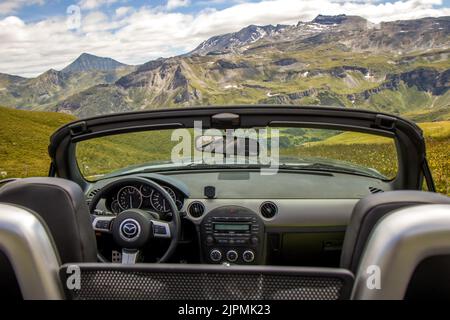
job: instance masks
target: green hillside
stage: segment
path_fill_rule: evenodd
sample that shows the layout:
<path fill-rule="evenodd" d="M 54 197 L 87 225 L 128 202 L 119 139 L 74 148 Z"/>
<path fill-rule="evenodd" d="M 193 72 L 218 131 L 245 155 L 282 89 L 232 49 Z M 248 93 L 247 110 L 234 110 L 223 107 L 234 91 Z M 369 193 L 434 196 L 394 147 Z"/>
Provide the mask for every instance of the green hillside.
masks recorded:
<path fill-rule="evenodd" d="M 38 176 L 46 175 L 49 168 L 49 160 L 47 150 L 50 135 L 60 126 L 75 119 L 73 116 L 59 113 L 15 110 L 8 108 L 0 107 L 0 178 L 11 177 Z"/>
<path fill-rule="evenodd" d="M 368 135 L 357 134 L 350 132 L 346 132 L 341 134 L 333 136 L 322 141 L 309 143 L 299 148 L 295 152 L 317 156 L 333 154 L 335 158 L 368 166 L 375 165 L 375 167 L 388 177 L 396 171 L 392 164 L 392 146 L 388 144 L 390 139 Z M 419 126 L 423 129 L 426 140 L 427 156 L 436 186 L 439 192 L 450 195 L 450 164 L 449 160 L 450 150 L 450 121 L 442 121 L 438 122 L 429 122 L 419 123 Z M 358 154 L 355 154 L 355 150 L 358 150 Z M 371 159 L 374 159 L 374 163 L 371 163 Z M 359 148 L 354 148 L 356 144 Z"/>

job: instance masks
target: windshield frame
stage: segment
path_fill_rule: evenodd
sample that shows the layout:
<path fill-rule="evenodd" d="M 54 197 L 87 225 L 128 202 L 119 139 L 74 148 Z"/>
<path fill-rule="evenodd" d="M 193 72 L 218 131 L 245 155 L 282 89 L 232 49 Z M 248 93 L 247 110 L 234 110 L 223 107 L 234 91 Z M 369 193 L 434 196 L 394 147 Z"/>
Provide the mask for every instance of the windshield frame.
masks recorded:
<path fill-rule="evenodd" d="M 287 127 L 318 128 L 351 131 L 373 134 L 394 138 L 397 147 L 398 169 L 397 177 L 390 182 L 397 189 L 418 189 L 423 179 L 422 170 L 422 165 L 425 158 L 425 145 L 421 129 L 413 123 L 402 118 L 381 113 L 366 110 L 316 106 L 287 106 L 260 105 L 256 106 L 243 106 L 205 107 L 178 109 L 165 109 L 99 116 L 74 122 L 60 128 L 52 135 L 49 150 L 53 169 L 50 174 L 70 179 L 84 186 L 89 184 L 80 173 L 75 157 L 75 144 L 80 141 L 113 134 L 131 132 L 163 129 L 192 128 L 194 121 L 202 121 L 205 129 L 212 128 L 224 129 L 262 127 Z M 227 121 L 225 114 L 233 115 L 232 121 Z"/>

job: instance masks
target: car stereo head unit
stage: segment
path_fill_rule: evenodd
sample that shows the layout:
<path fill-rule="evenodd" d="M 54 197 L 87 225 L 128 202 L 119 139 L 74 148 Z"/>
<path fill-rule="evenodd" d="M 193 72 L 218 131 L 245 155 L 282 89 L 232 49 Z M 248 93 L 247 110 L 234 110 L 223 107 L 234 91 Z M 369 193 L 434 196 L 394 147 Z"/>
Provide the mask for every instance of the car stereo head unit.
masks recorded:
<path fill-rule="evenodd" d="M 262 221 L 257 214 L 245 208 L 230 206 L 215 209 L 205 216 L 201 224 L 201 236 L 203 257 L 206 262 L 215 263 L 220 263 L 224 262 L 246 264 L 254 264 L 261 263 L 264 237 L 264 226 Z"/>

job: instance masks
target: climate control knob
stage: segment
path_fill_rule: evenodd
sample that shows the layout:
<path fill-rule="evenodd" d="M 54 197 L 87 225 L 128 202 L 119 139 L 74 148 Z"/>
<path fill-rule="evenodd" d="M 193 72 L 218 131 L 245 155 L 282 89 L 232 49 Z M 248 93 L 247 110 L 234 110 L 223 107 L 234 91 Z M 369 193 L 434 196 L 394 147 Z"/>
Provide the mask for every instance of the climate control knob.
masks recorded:
<path fill-rule="evenodd" d="M 254 261 L 255 257 L 254 252 L 250 250 L 247 250 L 243 252 L 243 256 L 242 257 L 245 262 L 249 263 Z"/>
<path fill-rule="evenodd" d="M 238 253 L 234 250 L 229 250 L 226 255 L 227 260 L 230 262 L 235 262 L 238 258 Z"/>
<path fill-rule="evenodd" d="M 220 251 L 216 249 L 215 249 L 210 252 L 210 259 L 214 262 L 218 262 L 222 259 L 222 255 L 221 251 Z"/>

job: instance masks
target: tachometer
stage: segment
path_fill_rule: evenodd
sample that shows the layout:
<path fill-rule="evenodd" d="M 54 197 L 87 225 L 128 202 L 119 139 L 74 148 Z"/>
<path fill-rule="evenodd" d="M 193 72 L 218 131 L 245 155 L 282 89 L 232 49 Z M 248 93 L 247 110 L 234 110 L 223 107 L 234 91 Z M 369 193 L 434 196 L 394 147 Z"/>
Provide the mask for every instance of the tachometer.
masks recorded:
<path fill-rule="evenodd" d="M 119 190 L 117 197 L 119 206 L 123 209 L 121 210 L 127 210 L 133 208 L 140 208 L 142 204 L 143 198 L 141 192 L 135 187 L 131 186 L 126 186 Z"/>
<path fill-rule="evenodd" d="M 161 193 L 155 190 L 152 195 L 150 201 L 151 201 L 151 205 L 158 211 L 164 213 L 166 213 L 170 211 L 170 207 L 166 200 L 162 195 Z M 174 201 L 177 201 L 175 193 L 173 190 L 167 187 L 163 187 L 169 194 Z"/>

